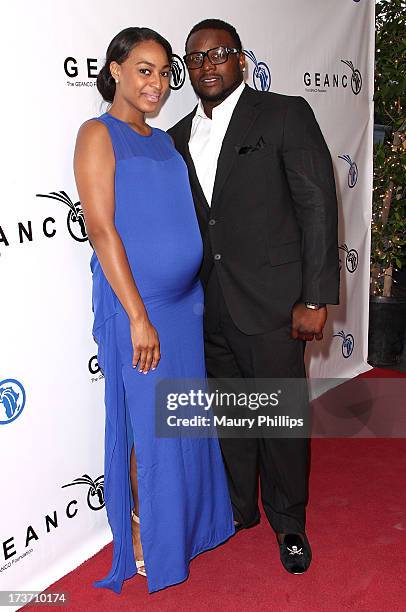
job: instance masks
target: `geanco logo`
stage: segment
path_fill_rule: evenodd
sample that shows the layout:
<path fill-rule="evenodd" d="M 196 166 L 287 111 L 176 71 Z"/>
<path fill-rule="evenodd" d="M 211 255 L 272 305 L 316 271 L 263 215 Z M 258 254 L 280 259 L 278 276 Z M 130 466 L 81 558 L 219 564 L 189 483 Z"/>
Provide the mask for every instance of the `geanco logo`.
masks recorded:
<path fill-rule="evenodd" d="M 70 483 L 63 485 L 62 488 L 78 485 L 84 485 L 88 487 L 87 496 L 87 503 L 90 509 L 95 511 L 99 510 L 103 508 L 105 504 L 104 493 L 104 475 L 99 476 L 94 481 L 88 474 L 83 474 L 82 476 L 75 479 Z"/>
<path fill-rule="evenodd" d="M 262 61 L 257 61 L 256 57 L 253 51 L 249 50 L 243 50 L 245 56 L 252 61 L 254 65 L 253 76 L 253 84 L 256 90 L 265 92 L 270 90 L 271 83 L 271 74 L 270 69 L 266 63 Z"/>
<path fill-rule="evenodd" d="M 346 333 L 342 330 L 332 336 L 341 338 L 342 342 L 341 351 L 342 349 L 342 355 L 344 358 L 348 358 L 352 355 L 354 347 L 354 338 L 352 334 Z"/>
<path fill-rule="evenodd" d="M 88 365 L 88 369 L 91 375 L 92 375 L 91 380 L 92 383 L 102 379 L 104 378 L 104 376 L 98 363 L 97 356 L 98 355 L 93 355 L 89 360 Z"/>
<path fill-rule="evenodd" d="M 357 95 L 359 94 L 362 88 L 362 77 L 360 71 L 354 67 L 352 61 L 348 60 L 341 60 L 341 62 L 348 66 L 351 70 L 352 71 L 351 80 L 351 88 L 354 94 Z"/>
<path fill-rule="evenodd" d="M 354 249 L 349 249 L 345 243 L 341 245 L 340 244 L 339 249 L 343 250 L 346 254 L 345 262 L 346 268 L 350 273 L 354 273 L 358 267 L 358 263 L 359 259 L 358 252 Z M 340 258 L 340 264 L 342 263 Z M 341 265 L 340 265 L 340 269 L 341 269 Z"/>
<path fill-rule="evenodd" d="M 356 162 L 352 160 L 350 156 L 347 154 L 343 155 L 339 155 L 338 158 L 343 160 L 347 162 L 349 165 L 348 175 L 347 182 L 349 187 L 352 188 L 356 185 L 358 178 L 358 170 Z"/>
<path fill-rule="evenodd" d="M 77 499 L 72 499 L 67 501 L 62 511 L 54 509 L 50 512 L 44 515 L 43 530 L 39 524 L 34 527 L 31 523 L 25 528 L 23 533 L 9 535 L 9 537 L 0 543 L 0 558 L 2 554 L 7 564 L 0 566 L 0 572 L 6 571 L 28 554 L 33 552 L 32 548 L 28 548 L 33 540 L 36 542 L 45 534 L 48 540 L 51 531 L 64 526 L 64 518 L 71 519 L 75 518 L 80 512 Z M 104 492 L 104 476 L 102 475 L 93 480 L 89 475 L 85 474 L 71 482 L 61 487 L 64 488 L 76 485 L 85 485 L 87 488 L 87 507 L 95 512 L 105 507 Z M 24 545 L 25 551 L 19 554 Z"/>
<path fill-rule="evenodd" d="M 186 71 L 185 65 L 181 57 L 173 53 L 171 60 L 171 69 L 170 88 L 173 90 L 179 90 L 183 86 L 185 81 Z"/>
<path fill-rule="evenodd" d="M 73 203 L 73 202 L 64 190 L 59 192 L 52 192 L 49 194 L 36 194 L 37 197 L 53 199 L 66 205 L 69 209 L 67 217 L 67 228 L 71 237 L 78 242 L 84 242 L 88 240 L 88 238 L 83 211 L 80 202 Z"/>
<path fill-rule="evenodd" d="M 9 424 L 20 416 L 25 406 L 26 400 L 26 394 L 23 386 L 17 379 L 6 379 L 0 382 L 0 425 Z"/>
<path fill-rule="evenodd" d="M 34 233 L 31 219 L 27 221 L 18 221 L 17 224 L 18 240 L 21 245 L 27 241 L 32 242 L 34 238 Z M 53 227 L 56 221 L 53 217 L 47 217 L 41 221 L 42 233 L 46 238 L 53 238 L 56 234 L 56 229 Z M 4 246 L 9 247 L 12 233 L 10 232 L 9 228 L 5 228 L 4 226 L 0 226 L 0 241 Z"/>
<path fill-rule="evenodd" d="M 70 56 L 65 58 L 63 66 L 65 74 L 69 79 L 66 82 L 68 86 L 84 87 L 82 86 L 91 87 L 96 86 L 96 79 L 99 71 L 98 64 L 98 60 L 95 58 L 83 58 L 79 61 L 74 57 Z"/>
<path fill-rule="evenodd" d="M 315 73 L 305 72 L 303 75 L 303 80 L 306 92 L 315 93 L 325 93 L 330 89 L 348 88 L 349 82 L 349 76 L 346 72 L 339 71 L 335 72 L 313 72 Z M 351 74 L 350 85 L 352 90 L 355 95 L 359 94 L 362 88 L 362 77 L 360 71 L 356 68 L 351 60 L 345 60 L 341 59 L 340 62 L 351 68 Z"/>

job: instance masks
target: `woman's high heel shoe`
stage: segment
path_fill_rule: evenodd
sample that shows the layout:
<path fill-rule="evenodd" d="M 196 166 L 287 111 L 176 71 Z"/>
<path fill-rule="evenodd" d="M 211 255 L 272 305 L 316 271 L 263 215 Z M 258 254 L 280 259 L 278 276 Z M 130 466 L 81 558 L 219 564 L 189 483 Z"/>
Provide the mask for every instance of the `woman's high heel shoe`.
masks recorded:
<path fill-rule="evenodd" d="M 137 573 L 145 577 L 147 576 L 146 572 L 144 559 L 139 560 L 135 559 L 137 569 Z M 140 520 L 133 510 L 131 514 L 132 518 L 132 519 L 135 523 L 140 524 Z"/>

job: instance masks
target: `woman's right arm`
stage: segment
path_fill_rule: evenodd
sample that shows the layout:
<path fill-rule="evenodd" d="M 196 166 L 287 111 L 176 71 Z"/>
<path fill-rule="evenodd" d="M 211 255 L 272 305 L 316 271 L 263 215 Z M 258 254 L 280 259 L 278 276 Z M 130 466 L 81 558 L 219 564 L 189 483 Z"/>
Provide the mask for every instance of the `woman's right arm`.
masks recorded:
<path fill-rule="evenodd" d="M 88 234 L 106 278 L 129 317 L 132 342 L 134 351 L 133 358 L 133 368 L 139 363 L 139 371 L 147 373 L 150 368 L 156 369 L 160 358 L 160 352 L 158 334 L 150 322 L 144 305 L 135 283 L 123 244 L 114 224 L 114 188 L 115 162 L 113 150 L 107 127 L 96 121 L 88 121 L 80 127 L 76 143 L 74 159 L 74 172 L 80 200 L 83 210 Z"/>

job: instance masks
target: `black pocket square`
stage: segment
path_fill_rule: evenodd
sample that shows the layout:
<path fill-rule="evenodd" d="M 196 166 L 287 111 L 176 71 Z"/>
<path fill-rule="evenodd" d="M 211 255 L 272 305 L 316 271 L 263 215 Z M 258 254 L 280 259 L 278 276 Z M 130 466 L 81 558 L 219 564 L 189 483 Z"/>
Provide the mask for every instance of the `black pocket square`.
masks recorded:
<path fill-rule="evenodd" d="M 236 145 L 235 148 L 237 152 L 239 155 L 243 155 L 252 153 L 261 149 L 265 146 L 265 142 L 262 136 L 261 136 L 257 143 L 254 145 Z"/>

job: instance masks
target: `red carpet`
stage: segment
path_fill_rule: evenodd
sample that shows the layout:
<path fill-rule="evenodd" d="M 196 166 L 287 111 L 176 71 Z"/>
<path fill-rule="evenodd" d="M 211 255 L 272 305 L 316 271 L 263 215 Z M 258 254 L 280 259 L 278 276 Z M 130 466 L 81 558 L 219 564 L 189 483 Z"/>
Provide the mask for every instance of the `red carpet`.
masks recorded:
<path fill-rule="evenodd" d="M 115 610 L 182 611 L 230 610 L 249 611 L 271 611 L 299 610 L 307 612 L 352 610 L 374 612 L 406 610 L 406 566 L 403 552 L 406 546 L 406 439 L 314 439 L 312 443 L 312 468 L 307 531 L 313 550 L 313 562 L 308 572 L 301 576 L 289 575 L 280 564 L 275 537 L 264 518 L 258 526 L 240 533 L 215 550 L 201 555 L 192 562 L 188 581 L 152 595 L 148 594 L 145 579 L 137 576 L 125 583 L 121 595 L 92 587 L 92 582 L 106 574 L 110 567 L 112 548 L 111 544 L 74 571 L 50 587 L 49 592 L 66 591 L 70 599 L 69 605 L 59 610 L 98 612 Z M 402 375 L 391 371 L 375 370 L 370 376 L 396 377 Z"/>

